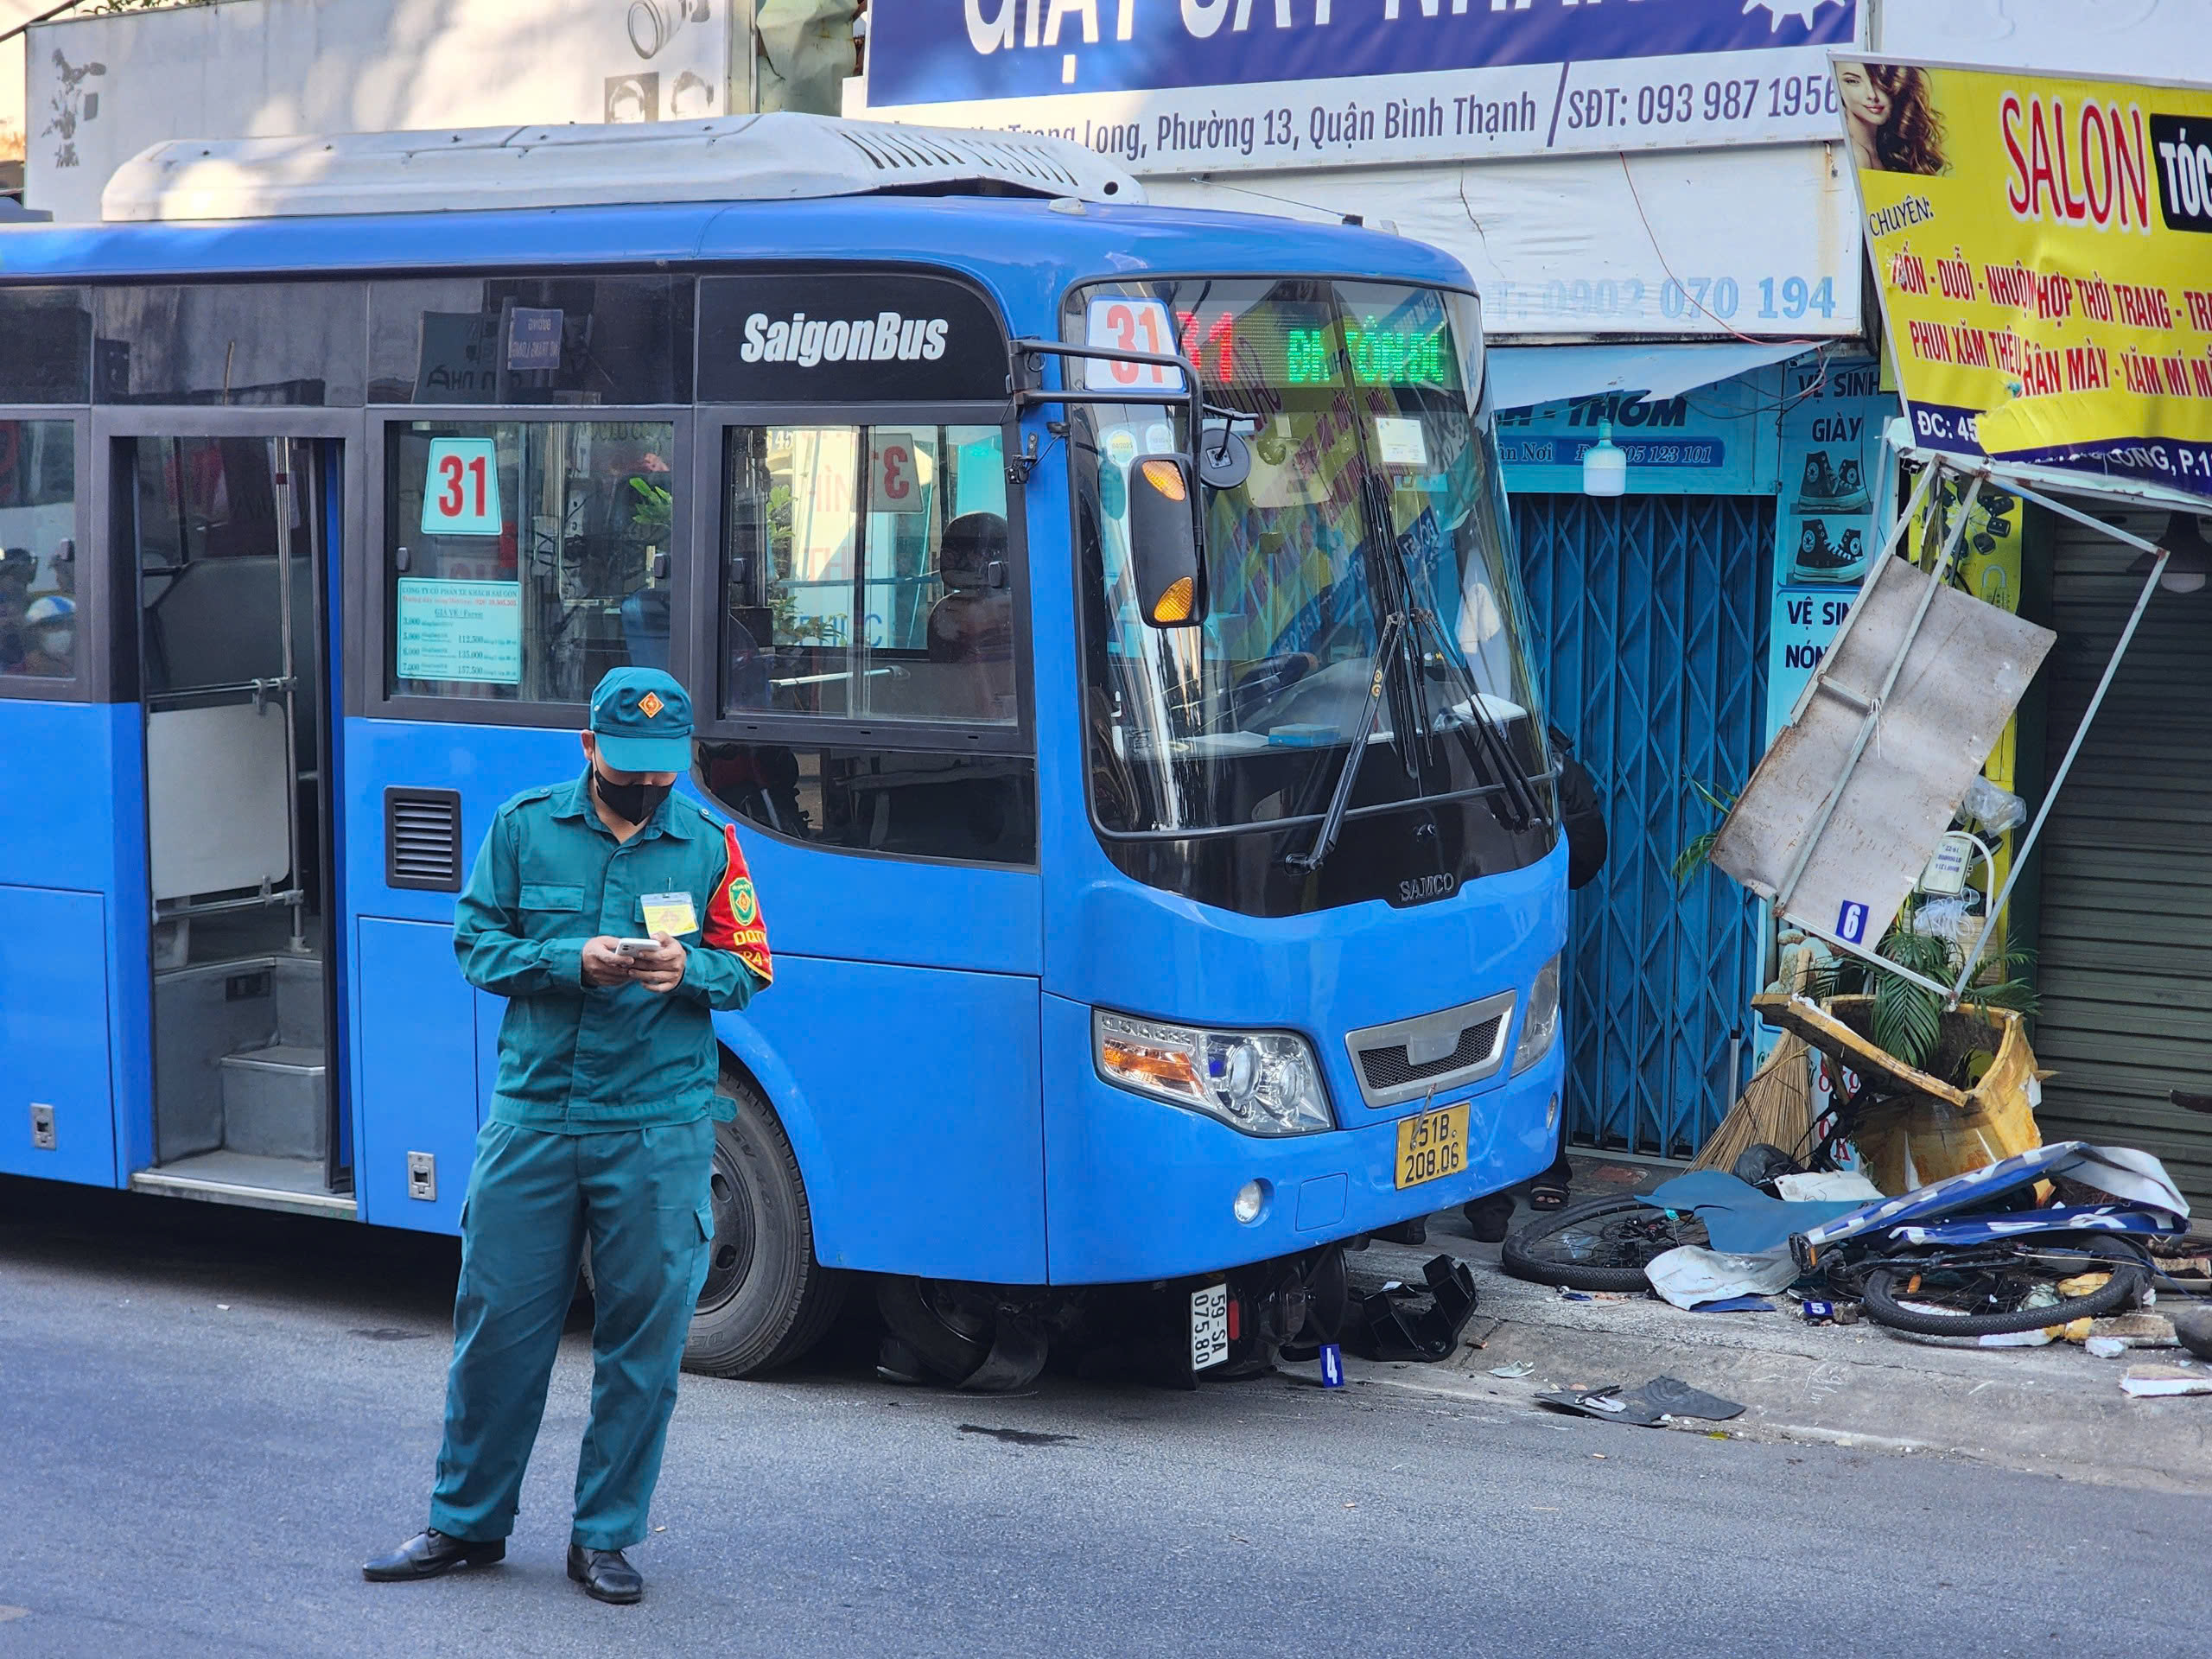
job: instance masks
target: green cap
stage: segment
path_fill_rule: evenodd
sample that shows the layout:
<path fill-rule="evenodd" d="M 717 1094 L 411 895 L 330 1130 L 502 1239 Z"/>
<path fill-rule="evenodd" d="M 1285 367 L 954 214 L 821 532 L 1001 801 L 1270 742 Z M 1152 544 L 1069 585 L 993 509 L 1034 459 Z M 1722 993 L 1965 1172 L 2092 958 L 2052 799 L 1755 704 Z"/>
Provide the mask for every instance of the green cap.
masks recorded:
<path fill-rule="evenodd" d="M 693 713 L 688 696 L 674 677 L 659 670 L 632 666 L 613 669 L 601 678 L 591 698 L 589 728 L 596 736 L 598 753 L 607 766 L 620 772 L 686 773 L 692 762 Z"/>

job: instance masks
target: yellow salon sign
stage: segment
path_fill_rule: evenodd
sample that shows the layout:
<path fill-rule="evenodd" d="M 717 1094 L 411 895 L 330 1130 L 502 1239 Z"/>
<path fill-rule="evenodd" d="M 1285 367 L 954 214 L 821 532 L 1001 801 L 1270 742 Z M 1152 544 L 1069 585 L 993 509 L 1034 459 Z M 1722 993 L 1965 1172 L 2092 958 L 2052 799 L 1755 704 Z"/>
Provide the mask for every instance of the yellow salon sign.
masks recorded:
<path fill-rule="evenodd" d="M 2212 497 L 2212 91 L 1856 59 L 1834 64 L 1891 351 L 1916 442 L 1930 448 L 2005 457 L 2143 480 Z"/>

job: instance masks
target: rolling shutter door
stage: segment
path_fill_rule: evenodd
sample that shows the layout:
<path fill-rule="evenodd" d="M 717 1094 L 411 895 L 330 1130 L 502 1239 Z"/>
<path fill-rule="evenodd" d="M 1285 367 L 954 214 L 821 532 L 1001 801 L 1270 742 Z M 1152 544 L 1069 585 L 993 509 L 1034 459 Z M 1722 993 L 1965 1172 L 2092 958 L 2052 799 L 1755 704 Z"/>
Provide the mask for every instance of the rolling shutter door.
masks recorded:
<path fill-rule="evenodd" d="M 1677 885 L 1670 866 L 1685 846 L 1715 821 L 1685 779 L 1738 788 L 1760 756 L 1764 724 L 1768 570 L 1775 530 L 1773 498 L 1643 495 L 1605 499 L 1535 493 L 1515 496 L 1511 508 L 1541 647 L 1547 653 L 1547 714 L 1575 738 L 1577 756 L 1592 773 L 1611 837 L 1606 869 L 1573 899 L 1564 988 L 1567 1040 L 1567 1118 L 1569 1144 L 1676 1158 L 1692 1156 L 1732 1103 L 1731 1079 L 1749 1075 L 1748 999 L 1758 987 L 1761 907 L 1729 880 L 1711 870 Z"/>
<path fill-rule="evenodd" d="M 2039 1120 L 2044 1138 L 2134 1146 L 2158 1156 L 2201 1213 L 2212 1207 L 2212 1120 L 2172 1106 L 2171 1090 L 2212 1094 L 2212 588 L 2185 595 L 2156 592 L 2048 825 L 2044 840 L 2037 1058 L 2058 1073 L 2045 1084 Z M 2054 608 L 2059 642 L 2049 662 L 2048 757 L 2055 771 L 2141 587 L 2126 571 L 2133 551 L 2085 528 L 2064 524 L 2055 540 Z M 2164 533 L 2164 514 L 2128 516 L 2124 527 L 2147 538 Z"/>

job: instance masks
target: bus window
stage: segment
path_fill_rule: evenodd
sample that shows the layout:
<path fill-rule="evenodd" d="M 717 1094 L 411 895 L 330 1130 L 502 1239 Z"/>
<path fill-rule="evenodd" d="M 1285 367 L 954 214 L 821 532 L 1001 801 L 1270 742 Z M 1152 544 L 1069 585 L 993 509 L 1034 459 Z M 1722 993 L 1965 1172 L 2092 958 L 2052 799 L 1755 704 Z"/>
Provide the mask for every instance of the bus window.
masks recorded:
<path fill-rule="evenodd" d="M 445 277 L 372 283 L 369 301 L 369 401 L 416 404 L 685 404 L 691 401 L 694 283 L 689 276 Z"/>
<path fill-rule="evenodd" d="M 387 686 L 391 696 L 582 703 L 608 668 L 632 664 L 666 668 L 669 656 L 674 426 L 666 422 L 484 423 L 413 422 L 387 429 L 385 513 Z"/>
<path fill-rule="evenodd" d="M 698 775 L 704 787 L 726 810 L 785 838 L 843 850 L 1001 865 L 1028 866 L 1036 863 L 1037 811 L 1033 761 L 1026 756 L 794 747 L 779 744 L 705 741 L 699 746 Z"/>
<path fill-rule="evenodd" d="M 83 404 L 89 401 L 92 327 L 87 291 L 82 289 L 42 288 L 39 289 L 0 289 L 0 404 Z"/>
<path fill-rule="evenodd" d="M 95 401 L 106 404 L 212 404 L 227 406 L 358 406 L 363 403 L 363 321 L 365 296 L 361 283 L 264 283 L 105 288 L 97 291 Z"/>
<path fill-rule="evenodd" d="M 0 675 L 51 681 L 74 679 L 80 620 L 77 591 L 75 428 L 68 420 L 0 420 Z"/>
<path fill-rule="evenodd" d="M 1009 540 L 1002 433 L 995 427 L 734 427 L 727 434 L 722 713 L 856 717 L 1010 727 L 1017 722 L 1013 552 Z"/>

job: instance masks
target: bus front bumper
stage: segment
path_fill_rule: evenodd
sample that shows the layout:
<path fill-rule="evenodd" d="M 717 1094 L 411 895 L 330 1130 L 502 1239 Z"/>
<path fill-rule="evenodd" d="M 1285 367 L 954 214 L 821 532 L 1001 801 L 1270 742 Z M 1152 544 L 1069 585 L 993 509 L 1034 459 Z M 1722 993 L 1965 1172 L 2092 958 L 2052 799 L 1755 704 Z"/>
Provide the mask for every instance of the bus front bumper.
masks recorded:
<path fill-rule="evenodd" d="M 1303 1135 L 1264 1138 L 1243 1134 L 1213 1118 L 1118 1089 L 1101 1080 L 1090 1062 L 1090 1009 L 1046 995 L 1045 1136 L 1049 1274 L 1054 1285 L 1129 1283 L 1176 1278 L 1288 1255 L 1459 1205 L 1531 1179 L 1555 1158 L 1564 1058 L 1561 1041 L 1522 1073 L 1436 1097 L 1421 1109 L 1470 1108 L 1465 1170 L 1403 1188 L 1397 1185 L 1399 1113 L 1371 1112 L 1360 1102 L 1334 1103 L 1340 1128 Z M 1249 1183 L 1261 1187 L 1260 1213 L 1246 1223 L 1232 1206 Z"/>

